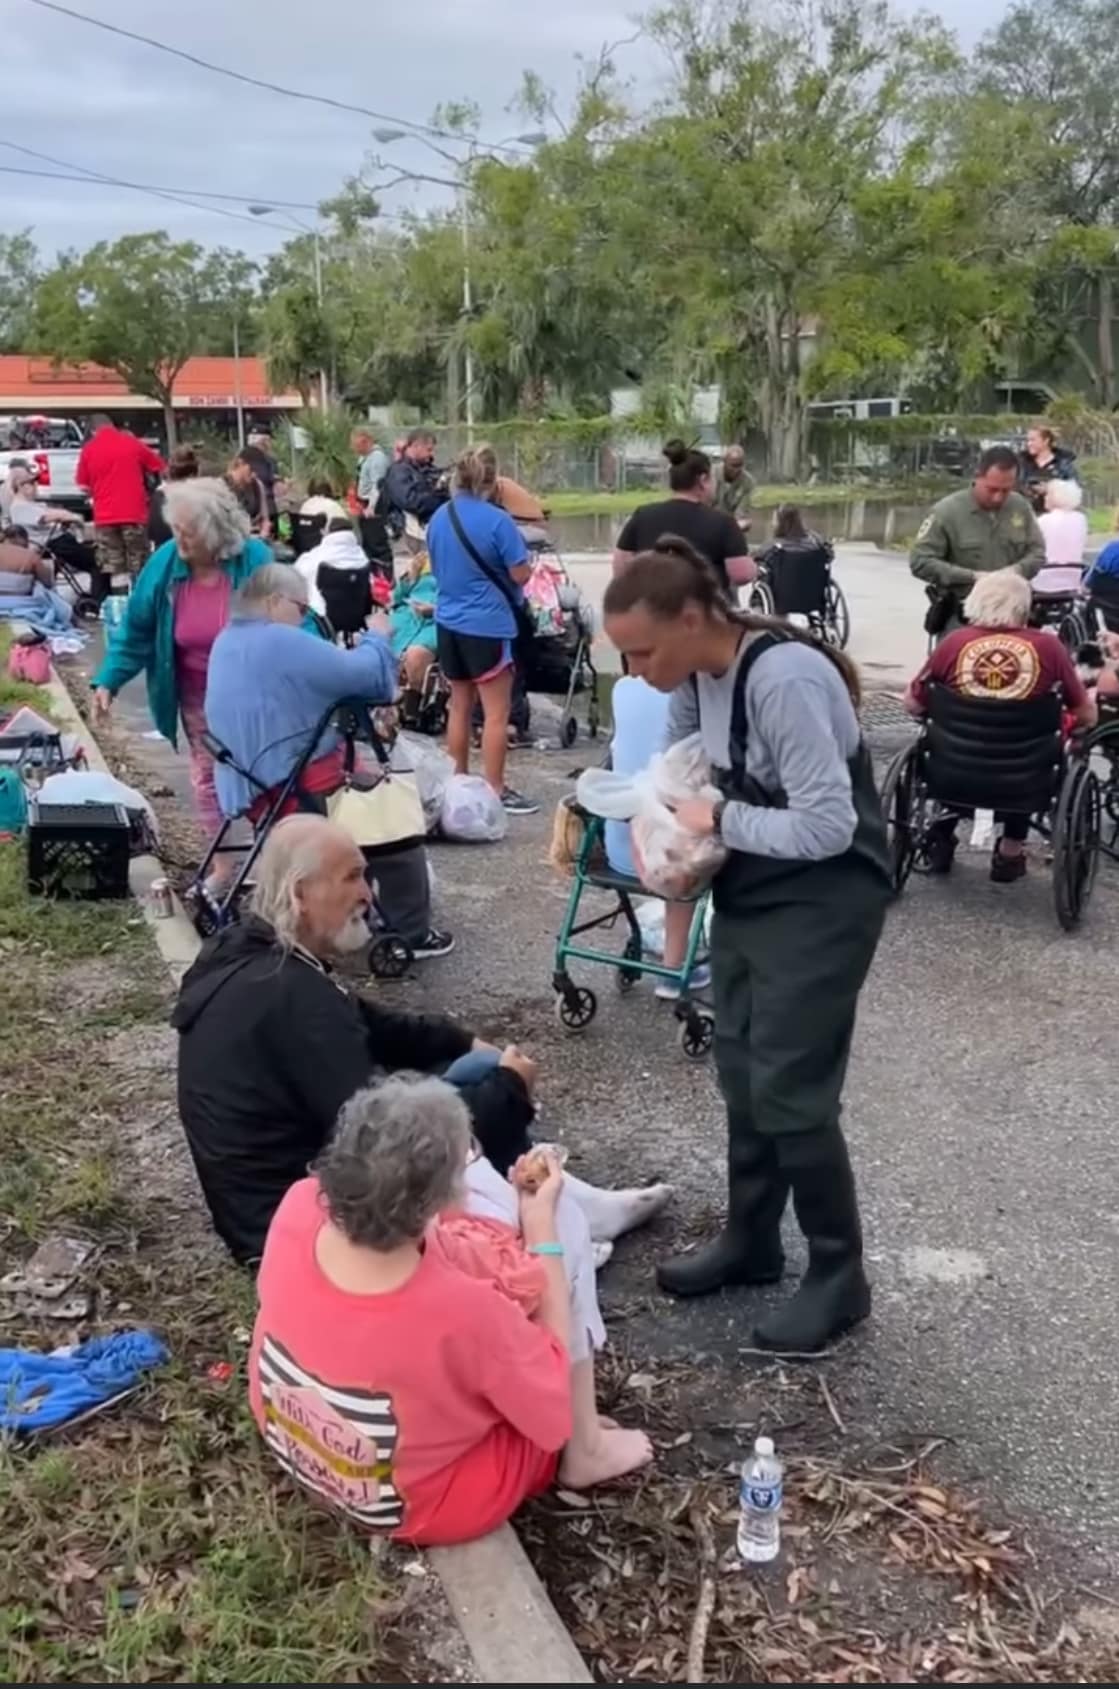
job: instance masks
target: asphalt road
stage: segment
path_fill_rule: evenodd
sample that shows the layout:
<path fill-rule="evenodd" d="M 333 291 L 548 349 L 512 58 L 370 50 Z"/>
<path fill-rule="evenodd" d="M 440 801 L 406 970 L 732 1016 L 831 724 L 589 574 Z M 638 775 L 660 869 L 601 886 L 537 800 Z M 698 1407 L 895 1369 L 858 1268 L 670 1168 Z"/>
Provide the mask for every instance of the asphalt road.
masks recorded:
<path fill-rule="evenodd" d="M 1110 997 L 1119 924 L 1119 872 L 1103 869 L 1083 932 L 1067 937 L 1056 927 L 1046 869 L 1036 861 L 1025 884 L 992 886 L 983 854 L 966 852 L 950 882 L 914 880 L 892 914 L 865 994 L 848 1090 L 846 1120 L 860 1182 L 876 1301 L 873 1320 L 842 1347 L 827 1376 L 851 1434 L 888 1437 L 926 1433 L 952 1438 L 954 1468 L 1010 1513 L 1037 1522 L 1069 1546 L 1119 1561 L 1119 1427 L 1114 1376 L 1119 1344 L 1119 1302 L 1113 1286 L 1119 1246 L 1119 1141 L 1109 1107 L 1115 1064 Z M 714 1388 L 732 1391 L 755 1312 L 773 1293 L 740 1292 L 686 1305 L 660 1298 L 651 1281 L 655 1255 L 716 1225 L 723 1195 L 724 1120 L 711 1066 L 690 1064 L 677 1049 L 672 1012 L 643 985 L 623 1000 L 605 968 L 575 970 L 599 992 L 599 1016 L 580 1038 L 567 1037 L 553 1021 L 551 957 L 566 891 L 545 862 L 553 807 L 597 749 L 582 739 L 573 751 L 519 753 L 511 777 L 545 806 L 539 818 L 515 820 L 502 846 L 434 847 L 438 919 L 457 933 L 457 951 L 394 991 L 432 1008 L 452 1008 L 488 1035 L 522 1040 L 543 1058 L 543 1124 L 570 1144 L 578 1171 L 603 1183 L 672 1177 L 677 1201 L 649 1237 L 623 1242 L 602 1283 L 619 1335 L 639 1351 L 710 1363 Z M 841 555 L 839 574 L 852 599 L 856 655 L 892 681 L 915 666 L 925 642 L 912 623 L 921 603 L 899 558 Z M 121 699 L 121 720 L 142 731 L 144 708 L 134 693 Z M 176 790 L 185 790 L 181 765 L 168 774 Z M 800 1243 L 789 1221 L 791 1254 L 800 1259 Z"/>

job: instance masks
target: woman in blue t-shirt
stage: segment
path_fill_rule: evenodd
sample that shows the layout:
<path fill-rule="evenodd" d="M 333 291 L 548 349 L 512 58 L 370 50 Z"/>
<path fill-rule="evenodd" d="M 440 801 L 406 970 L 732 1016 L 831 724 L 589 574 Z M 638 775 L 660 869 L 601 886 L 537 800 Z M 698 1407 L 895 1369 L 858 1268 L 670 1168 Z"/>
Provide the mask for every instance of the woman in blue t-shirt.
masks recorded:
<path fill-rule="evenodd" d="M 446 745 L 459 773 L 468 773 L 472 714 L 476 696 L 480 698 L 483 715 L 482 746 L 483 774 L 510 814 L 533 814 L 540 808 L 507 786 L 504 778 L 514 671 L 514 646 L 518 632 L 516 608 L 530 569 L 524 538 L 510 516 L 491 501 L 496 468 L 493 455 L 467 450 L 455 467 L 451 500 L 434 514 L 426 531 L 427 546 L 437 586 L 436 624 L 437 656 L 451 693 Z"/>

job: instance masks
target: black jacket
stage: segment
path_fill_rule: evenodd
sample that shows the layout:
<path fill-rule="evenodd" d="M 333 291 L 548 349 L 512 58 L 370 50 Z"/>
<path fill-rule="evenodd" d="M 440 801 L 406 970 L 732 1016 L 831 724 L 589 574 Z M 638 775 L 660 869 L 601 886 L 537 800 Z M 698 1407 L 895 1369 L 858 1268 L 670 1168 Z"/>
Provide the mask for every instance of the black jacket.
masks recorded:
<path fill-rule="evenodd" d="M 201 1185 L 217 1231 L 238 1261 L 259 1258 L 273 1214 L 290 1185 L 303 1176 L 329 1136 L 341 1106 L 379 1071 L 440 1071 L 472 1047 L 472 1035 L 448 1017 L 397 1013 L 339 987 L 332 975 L 298 954 L 282 951 L 268 925 L 252 916 L 209 939 L 184 978 L 171 1023 L 179 1031 L 178 1096 L 180 1112 Z M 502 1172 L 527 1146 L 533 1107 L 521 1078 L 501 1067 L 476 1086 L 462 1087 L 482 1149 Z"/>
<path fill-rule="evenodd" d="M 1047 484 L 1053 480 L 1077 480 L 1076 453 L 1069 448 L 1057 446 L 1049 463 L 1041 467 L 1024 449 L 1019 456 L 1020 470 L 1019 474 L 1020 488 L 1039 512 L 1045 510 L 1045 495 Z"/>
<path fill-rule="evenodd" d="M 383 515 L 412 515 L 425 526 L 448 497 L 446 489 L 440 483 L 440 472 L 432 465 L 419 466 L 404 457 L 391 464 L 383 482 L 377 511 Z"/>

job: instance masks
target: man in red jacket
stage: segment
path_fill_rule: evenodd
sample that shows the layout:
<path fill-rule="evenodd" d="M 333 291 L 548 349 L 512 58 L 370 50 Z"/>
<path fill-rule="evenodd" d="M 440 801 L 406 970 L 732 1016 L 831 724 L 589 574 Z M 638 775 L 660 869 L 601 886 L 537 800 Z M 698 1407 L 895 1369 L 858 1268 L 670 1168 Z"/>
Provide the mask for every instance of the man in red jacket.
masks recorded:
<path fill-rule="evenodd" d="M 135 578 L 148 556 L 146 529 L 150 501 L 144 473 L 161 474 L 165 467 L 159 455 L 129 432 L 116 427 L 108 416 L 100 413 L 92 418 L 94 433 L 81 450 L 76 475 L 77 484 L 88 491 L 92 498 L 98 570 L 109 576 L 125 572 Z"/>

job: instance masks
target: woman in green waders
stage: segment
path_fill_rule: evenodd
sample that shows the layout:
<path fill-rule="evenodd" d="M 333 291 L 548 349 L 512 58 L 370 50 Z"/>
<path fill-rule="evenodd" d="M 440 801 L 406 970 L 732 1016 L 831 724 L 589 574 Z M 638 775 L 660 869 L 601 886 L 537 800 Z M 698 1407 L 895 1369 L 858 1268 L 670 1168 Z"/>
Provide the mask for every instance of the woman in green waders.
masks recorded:
<path fill-rule="evenodd" d="M 667 536 L 654 551 L 637 555 L 606 589 L 606 631 L 634 674 L 671 695 L 669 740 L 699 731 L 723 796 L 718 803 L 696 798 L 678 805 L 677 818 L 693 833 L 720 836 L 730 855 L 715 881 L 712 956 L 718 1074 L 728 1113 L 728 1218 L 723 1232 L 708 1245 L 660 1265 L 660 1286 L 679 1296 L 702 1295 L 729 1285 L 774 1283 L 784 1270 L 779 1226 L 789 1193 L 809 1250 L 809 1265 L 796 1294 L 755 1329 L 757 1345 L 785 1352 L 816 1350 L 870 1313 L 855 1185 L 840 1122 L 840 1104 L 859 995 L 877 945 L 890 892 L 884 829 L 869 756 L 856 717 L 858 678 L 849 660 L 781 623 L 734 611 L 711 567 L 687 542 Z"/>

